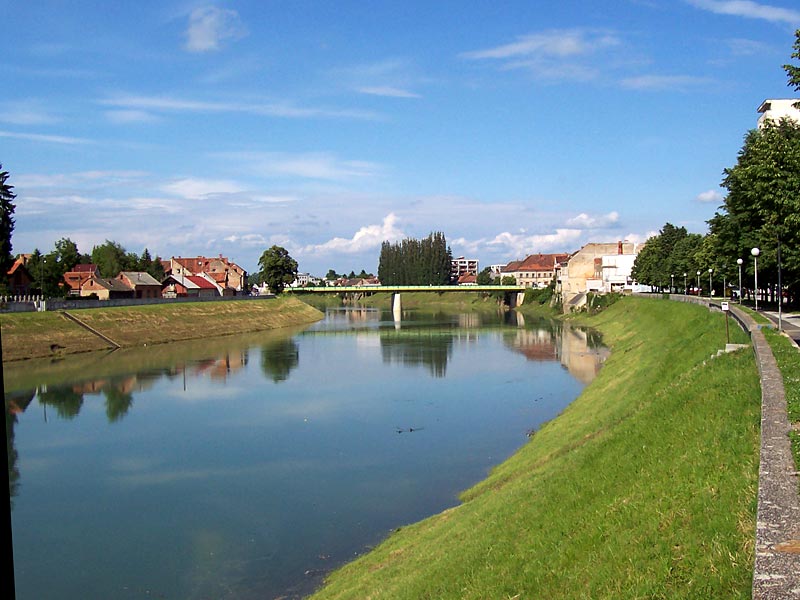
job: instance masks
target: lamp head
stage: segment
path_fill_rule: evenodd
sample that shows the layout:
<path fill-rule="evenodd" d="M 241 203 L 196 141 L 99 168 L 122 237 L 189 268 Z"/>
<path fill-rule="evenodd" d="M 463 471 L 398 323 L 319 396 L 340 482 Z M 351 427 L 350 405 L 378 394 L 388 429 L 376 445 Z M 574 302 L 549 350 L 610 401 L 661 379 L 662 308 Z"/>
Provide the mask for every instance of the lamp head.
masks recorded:
<path fill-rule="evenodd" d="M 738 258 L 737 261 L 736 261 L 738 265 L 742 265 L 744 261 L 742 260 L 744 259 Z"/>
<path fill-rule="evenodd" d="M 713 268 L 709 268 L 708 271 L 710 275 L 713 271 Z"/>
<path fill-rule="evenodd" d="M 760 252 L 759 248 L 755 247 L 751 249 L 751 254 L 756 257 L 760 254 Z"/>

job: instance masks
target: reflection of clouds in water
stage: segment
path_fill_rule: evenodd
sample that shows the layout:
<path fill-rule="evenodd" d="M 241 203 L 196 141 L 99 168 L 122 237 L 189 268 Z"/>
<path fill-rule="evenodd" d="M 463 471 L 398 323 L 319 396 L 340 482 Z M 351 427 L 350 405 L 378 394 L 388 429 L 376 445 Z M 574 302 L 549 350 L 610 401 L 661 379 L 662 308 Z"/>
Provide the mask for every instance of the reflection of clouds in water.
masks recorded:
<path fill-rule="evenodd" d="M 187 377 L 186 388 L 184 391 L 182 382 L 178 381 L 176 386 L 168 389 L 164 395 L 169 398 L 175 399 L 184 404 L 202 403 L 223 400 L 236 399 L 246 395 L 246 389 L 242 387 L 233 386 L 226 384 L 209 385 L 209 382 L 196 378 L 191 378 Z"/>
<path fill-rule="evenodd" d="M 52 470 L 61 466 L 62 465 L 62 461 L 51 458 L 27 458 L 22 461 L 20 466 L 27 473 L 31 474 L 34 472 L 44 472 Z"/>

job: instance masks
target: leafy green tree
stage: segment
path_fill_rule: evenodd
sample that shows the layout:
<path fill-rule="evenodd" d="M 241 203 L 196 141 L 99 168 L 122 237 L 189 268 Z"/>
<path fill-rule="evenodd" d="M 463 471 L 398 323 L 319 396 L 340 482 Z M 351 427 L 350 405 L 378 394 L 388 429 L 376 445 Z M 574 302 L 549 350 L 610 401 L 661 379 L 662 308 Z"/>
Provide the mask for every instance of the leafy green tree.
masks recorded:
<path fill-rule="evenodd" d="M 386 285 L 445 285 L 450 283 L 450 277 L 452 254 L 447 245 L 444 234 L 440 232 L 434 232 L 422 240 L 409 238 L 397 243 L 383 242 L 379 261 L 378 276 L 381 282 Z"/>
<path fill-rule="evenodd" d="M 477 276 L 476 281 L 478 285 L 491 285 L 493 281 L 491 275 L 491 267 L 485 267 Z"/>
<path fill-rule="evenodd" d="M 503 276 L 501 279 L 501 285 L 517 285 L 517 281 L 515 277 L 510 275 L 508 276 Z"/>
<path fill-rule="evenodd" d="M 790 288 L 792 295 L 796 297 L 800 287 L 800 125 L 788 119 L 782 119 L 778 122 L 767 120 L 760 129 L 749 131 L 735 166 L 725 170 L 722 186 L 729 190 L 722 209 L 709 223 L 718 245 L 728 255 L 731 266 L 738 257 L 748 258 L 752 247 L 758 246 L 762 252 L 759 258 L 759 282 L 777 283 L 778 253 L 780 249 L 782 270 L 782 283 Z"/>
<path fill-rule="evenodd" d="M 800 91 L 800 66 L 795 66 L 791 64 L 785 64 L 782 68 L 786 71 L 788 78 L 788 85 L 798 91 Z M 793 46 L 794 51 L 791 55 L 791 58 L 796 59 L 800 59 L 800 28 L 795 33 L 795 42 Z M 796 102 L 794 106 L 800 109 L 800 102 Z"/>
<path fill-rule="evenodd" d="M 103 244 L 93 247 L 91 255 L 93 263 L 97 265 L 99 273 L 102 277 L 111 278 L 116 277 L 120 271 L 130 270 L 130 262 L 136 255 L 130 256 L 122 246 L 118 243 L 107 239 Z"/>
<path fill-rule="evenodd" d="M 292 283 L 297 277 L 298 263 L 291 257 L 286 249 L 277 245 L 273 245 L 272 247 L 264 251 L 259 260 L 260 272 L 263 280 L 274 293 L 280 294 L 288 284 Z"/>
<path fill-rule="evenodd" d="M 328 281 L 333 281 L 339 278 L 339 276 L 334 269 L 329 269 L 325 277 L 325 279 L 330 280 Z"/>
<path fill-rule="evenodd" d="M 2 170 L 2 164 L 0 164 L 0 283 L 4 285 L 7 283 L 7 273 L 14 261 L 12 254 L 12 245 L 11 238 L 15 223 L 13 216 L 16 207 L 13 201 L 17 195 L 12 191 L 14 186 L 8 185 L 7 181 L 9 176 L 8 172 Z"/>

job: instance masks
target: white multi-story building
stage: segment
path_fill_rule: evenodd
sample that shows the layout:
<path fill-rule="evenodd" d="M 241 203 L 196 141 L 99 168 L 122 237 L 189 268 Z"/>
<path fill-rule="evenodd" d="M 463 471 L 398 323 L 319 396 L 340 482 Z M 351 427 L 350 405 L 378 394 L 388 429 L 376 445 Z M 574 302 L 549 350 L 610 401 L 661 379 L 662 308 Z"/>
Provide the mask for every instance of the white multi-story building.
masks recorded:
<path fill-rule="evenodd" d="M 800 103 L 800 99 L 768 99 L 763 101 L 758 110 L 761 115 L 758 120 L 758 127 L 761 128 L 766 120 L 770 119 L 776 122 L 783 118 L 789 118 L 800 124 L 800 110 L 793 105 Z"/>
<path fill-rule="evenodd" d="M 469 274 L 478 275 L 479 263 L 478 259 L 467 259 L 462 256 L 451 260 L 451 279 L 456 281 L 463 275 Z"/>

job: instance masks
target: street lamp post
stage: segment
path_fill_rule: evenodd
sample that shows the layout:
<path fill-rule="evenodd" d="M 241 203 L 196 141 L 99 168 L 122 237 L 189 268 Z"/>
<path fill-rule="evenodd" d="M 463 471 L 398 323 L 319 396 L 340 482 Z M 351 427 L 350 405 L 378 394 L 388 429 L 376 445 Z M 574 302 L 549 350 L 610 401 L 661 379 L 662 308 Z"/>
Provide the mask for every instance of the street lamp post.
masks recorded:
<path fill-rule="evenodd" d="M 743 303 L 742 302 L 742 268 L 743 262 L 744 262 L 742 258 L 738 258 L 737 261 L 738 266 L 739 270 L 739 304 Z"/>
<path fill-rule="evenodd" d="M 713 268 L 709 268 L 708 270 L 709 276 L 709 299 L 711 299 L 713 294 L 713 287 L 712 278 Z"/>
<path fill-rule="evenodd" d="M 674 274 L 671 274 L 671 281 L 670 294 L 672 294 L 674 289 Z"/>
<path fill-rule="evenodd" d="M 759 248 L 755 247 L 751 249 L 751 253 L 754 258 L 754 281 L 755 303 L 755 310 L 758 311 L 758 292 L 757 267 L 757 258 L 760 253 Z"/>
<path fill-rule="evenodd" d="M 683 273 L 684 281 L 684 294 L 686 297 L 687 293 L 687 273 L 685 272 Z"/>
<path fill-rule="evenodd" d="M 697 270 L 696 274 L 697 276 L 697 292 L 698 298 L 700 295 L 700 270 Z"/>

